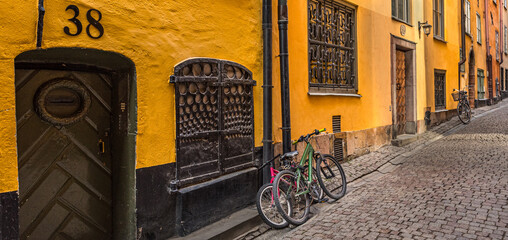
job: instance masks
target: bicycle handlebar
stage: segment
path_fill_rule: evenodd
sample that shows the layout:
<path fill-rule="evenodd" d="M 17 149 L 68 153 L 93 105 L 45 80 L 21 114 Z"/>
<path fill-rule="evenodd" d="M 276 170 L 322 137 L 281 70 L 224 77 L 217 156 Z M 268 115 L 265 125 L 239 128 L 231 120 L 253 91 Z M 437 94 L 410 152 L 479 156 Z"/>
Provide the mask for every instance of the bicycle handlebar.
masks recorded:
<path fill-rule="evenodd" d="M 314 135 L 318 135 L 322 132 L 326 131 L 326 128 L 322 128 L 324 129 L 315 129 L 312 133 L 305 135 L 300 136 L 300 138 L 299 139 L 292 142 L 293 145 L 303 141 L 307 141 L 310 137 Z"/>

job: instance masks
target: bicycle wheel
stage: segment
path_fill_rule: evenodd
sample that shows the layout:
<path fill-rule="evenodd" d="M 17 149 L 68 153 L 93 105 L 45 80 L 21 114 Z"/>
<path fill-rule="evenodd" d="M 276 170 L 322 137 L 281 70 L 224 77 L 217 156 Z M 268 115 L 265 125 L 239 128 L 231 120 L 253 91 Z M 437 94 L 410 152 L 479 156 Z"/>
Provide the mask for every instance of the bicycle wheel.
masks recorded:
<path fill-rule="evenodd" d="M 460 120 L 463 124 L 467 124 L 470 122 L 471 116 L 471 109 L 468 103 L 459 103 L 457 107 L 457 113 Z"/>
<path fill-rule="evenodd" d="M 280 229 L 288 226 L 289 224 L 281 215 L 278 211 L 275 205 L 272 191 L 273 187 L 272 183 L 265 184 L 258 190 L 256 198 L 256 206 L 259 214 L 263 221 L 273 228 L 276 229 Z M 285 208 L 290 209 L 289 205 Z"/>
<path fill-rule="evenodd" d="M 301 193 L 308 189 L 301 176 L 297 185 L 297 177 L 295 173 L 288 170 L 285 170 L 278 173 L 273 183 L 273 190 L 277 192 L 274 196 L 275 205 L 282 216 L 285 220 L 294 225 L 301 225 L 307 221 L 310 210 L 311 201 L 309 193 L 301 194 Z"/>
<path fill-rule="evenodd" d="M 329 197 L 337 200 L 344 196 L 346 192 L 346 185 L 347 187 L 346 177 L 344 171 L 341 166 L 335 158 L 331 155 L 323 154 L 317 160 L 317 178 L 323 190 Z"/>

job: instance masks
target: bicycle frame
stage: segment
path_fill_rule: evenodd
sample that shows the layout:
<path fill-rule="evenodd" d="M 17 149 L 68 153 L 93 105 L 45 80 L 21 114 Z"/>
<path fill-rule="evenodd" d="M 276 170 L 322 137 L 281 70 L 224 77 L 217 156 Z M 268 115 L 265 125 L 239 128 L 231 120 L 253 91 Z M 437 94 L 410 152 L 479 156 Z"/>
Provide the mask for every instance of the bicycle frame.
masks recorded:
<path fill-rule="evenodd" d="M 313 162 L 314 150 L 312 146 L 309 142 L 306 142 L 306 146 L 299 164 L 299 166 L 304 166 L 306 161 L 308 161 L 308 172 L 307 185 L 310 185 L 313 179 L 312 178 L 312 172 L 313 168 L 312 166 Z M 306 194 L 310 192 L 310 190 L 308 189 L 302 192 L 299 192 L 300 188 L 300 180 L 303 176 L 302 175 L 302 170 L 299 168 L 295 171 L 297 179 L 296 180 L 297 190 L 297 194 L 294 195 L 297 196 L 305 194 Z"/>

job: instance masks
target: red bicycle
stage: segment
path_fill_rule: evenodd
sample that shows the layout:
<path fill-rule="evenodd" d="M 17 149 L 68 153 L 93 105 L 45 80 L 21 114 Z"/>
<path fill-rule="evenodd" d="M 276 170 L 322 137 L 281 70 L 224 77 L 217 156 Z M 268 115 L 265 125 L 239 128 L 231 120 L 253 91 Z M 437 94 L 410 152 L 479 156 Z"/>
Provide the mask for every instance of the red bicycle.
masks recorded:
<path fill-rule="evenodd" d="M 266 183 L 258 190 L 256 198 L 256 206 L 259 214 L 263 221 L 273 228 L 276 229 L 280 229 L 288 226 L 289 224 L 282 216 L 278 211 L 274 201 L 274 197 L 272 192 L 274 177 L 280 172 L 271 165 L 276 159 L 280 157 L 281 167 L 286 170 L 296 166 L 296 164 L 293 160 L 298 154 L 297 150 L 293 152 L 290 152 L 283 155 L 282 156 L 279 154 L 269 161 L 260 166 L 257 171 L 259 171 L 270 164 L 270 169 L 271 179 L 270 183 Z M 287 211 L 291 211 L 290 201 L 282 201 L 287 204 L 286 209 Z M 319 198 L 322 198 L 324 193 L 322 189 L 319 189 Z M 279 199 L 285 199 L 284 193 L 280 192 Z M 316 172 L 314 169 L 313 175 L 317 182 L 317 178 L 314 174 Z M 308 171 L 304 171 L 305 173 Z"/>

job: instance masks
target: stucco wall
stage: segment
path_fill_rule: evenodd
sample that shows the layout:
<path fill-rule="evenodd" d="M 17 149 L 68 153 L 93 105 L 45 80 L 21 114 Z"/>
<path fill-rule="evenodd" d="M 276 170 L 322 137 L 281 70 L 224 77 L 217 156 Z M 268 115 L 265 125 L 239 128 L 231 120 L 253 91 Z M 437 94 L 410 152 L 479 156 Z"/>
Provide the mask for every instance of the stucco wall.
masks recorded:
<path fill-rule="evenodd" d="M 307 1 L 294 1 L 288 4 L 289 18 L 288 36 L 289 40 L 289 67 L 292 139 L 296 138 L 317 128 L 326 128 L 330 133 L 332 129 L 332 115 L 342 115 L 342 131 L 352 131 L 375 128 L 392 124 L 391 99 L 391 68 L 390 45 L 391 34 L 416 43 L 417 93 L 417 120 L 424 119 L 425 97 L 425 73 L 422 69 L 425 63 L 425 58 L 423 42 L 427 36 L 418 32 L 418 21 L 422 21 L 423 11 L 423 0 L 412 1 L 411 25 L 406 24 L 393 20 L 391 14 L 391 5 L 383 1 L 370 0 L 366 1 L 338 1 L 356 5 L 356 17 L 358 84 L 358 94 L 362 95 L 362 98 L 337 96 L 308 96 L 308 46 Z M 274 97 L 274 134 L 276 143 L 281 141 L 281 119 L 280 98 Z M 279 65 L 279 58 L 275 57 L 278 52 L 278 31 L 274 26 L 274 67 Z M 274 93 L 280 96 L 279 70 L 274 68 L 273 76 L 275 88 Z M 406 26 L 406 32 L 403 37 L 400 32 L 401 25 Z M 277 1 L 273 1 L 273 11 L 276 12 Z M 277 18 L 274 17 L 273 25 L 277 25 Z"/>
<path fill-rule="evenodd" d="M 137 75 L 138 107 L 137 168 L 159 165 L 175 161 L 174 98 L 173 86 L 167 83 L 176 63 L 191 57 L 210 57 L 230 60 L 241 64 L 252 70 L 255 81 L 262 82 L 262 54 L 261 1 L 202 0 L 198 1 L 109 1 L 83 0 L 72 2 L 59 0 L 45 1 L 46 16 L 45 14 L 42 48 L 65 47 L 92 48 L 116 52 L 124 55 L 134 62 Z M 21 53 L 36 48 L 36 33 L 38 1 L 27 1 L 5 0 L 0 6 L 0 73 L 2 77 L 0 88 L 0 192 L 18 190 L 17 171 L 14 72 L 14 58 Z M 86 12 L 93 8 L 102 12 L 101 23 L 106 31 L 101 39 L 92 39 L 86 35 Z M 262 121 L 262 96 L 261 83 L 254 90 L 256 145 L 261 145 Z M 67 36 L 62 29 L 68 25 L 75 32 L 74 24 L 66 20 L 74 16 L 72 11 L 64 11 L 69 4 L 75 4 L 81 10 L 78 19 L 83 23 L 83 32 L 78 36 Z"/>

